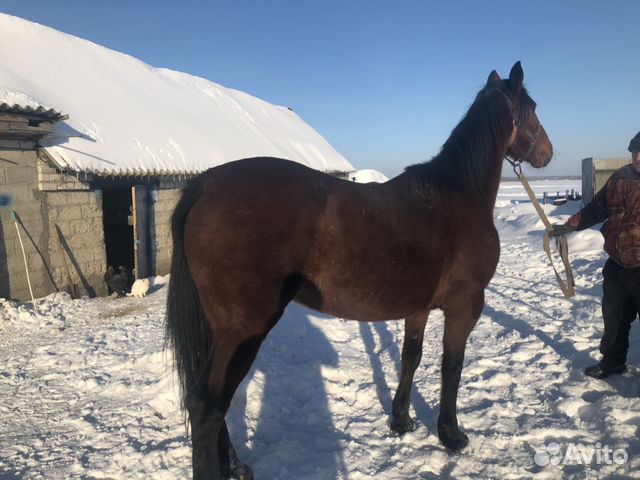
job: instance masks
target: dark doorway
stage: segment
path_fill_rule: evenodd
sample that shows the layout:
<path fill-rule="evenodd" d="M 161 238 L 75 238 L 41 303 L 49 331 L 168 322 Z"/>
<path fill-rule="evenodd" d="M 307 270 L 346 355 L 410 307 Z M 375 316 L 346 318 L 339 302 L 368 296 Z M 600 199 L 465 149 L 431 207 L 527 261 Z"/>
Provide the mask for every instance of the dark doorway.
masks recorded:
<path fill-rule="evenodd" d="M 117 269 L 121 265 L 125 267 L 130 274 L 134 267 L 134 235 L 132 211 L 132 192 L 130 187 L 124 188 L 115 188 L 103 189 L 102 201 L 103 209 L 103 221 L 107 262 L 107 266 L 113 266 Z"/>

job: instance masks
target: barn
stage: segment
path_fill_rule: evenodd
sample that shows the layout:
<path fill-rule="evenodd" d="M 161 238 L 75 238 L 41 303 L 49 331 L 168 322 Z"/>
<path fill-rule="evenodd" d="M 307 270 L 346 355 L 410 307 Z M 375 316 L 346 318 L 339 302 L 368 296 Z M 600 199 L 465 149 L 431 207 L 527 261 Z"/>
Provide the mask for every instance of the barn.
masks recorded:
<path fill-rule="evenodd" d="M 125 266 L 138 278 L 169 273 L 171 246 L 169 219 L 184 180 L 209 168 L 236 159 L 257 156 L 273 156 L 294 160 L 322 171 L 353 172 L 353 166 L 322 137 L 289 108 L 277 106 L 247 94 L 180 72 L 152 67 L 132 57 L 22 19 L 0 13 L 0 297 L 27 300 L 64 289 L 75 296 L 108 294 L 103 277 L 108 266 Z"/>

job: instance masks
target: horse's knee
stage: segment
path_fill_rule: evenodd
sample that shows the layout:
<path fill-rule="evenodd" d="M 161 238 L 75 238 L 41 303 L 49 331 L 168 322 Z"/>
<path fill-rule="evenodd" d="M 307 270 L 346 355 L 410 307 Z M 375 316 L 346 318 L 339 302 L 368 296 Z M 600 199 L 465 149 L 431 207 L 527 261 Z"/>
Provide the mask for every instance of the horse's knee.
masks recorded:
<path fill-rule="evenodd" d="M 421 361 L 422 355 L 422 344 L 418 347 L 414 348 L 406 354 L 403 359 L 405 363 L 411 370 L 415 372 L 419 365 Z"/>
<path fill-rule="evenodd" d="M 210 398 L 203 392 L 199 391 L 189 392 L 184 401 L 184 406 L 189 414 L 189 417 L 191 420 L 198 419 L 206 415 L 207 409 L 210 408 Z"/>
<path fill-rule="evenodd" d="M 461 370 L 463 365 L 464 359 L 464 348 L 451 348 L 445 345 L 444 350 L 442 356 L 442 364 L 441 369 L 442 373 L 455 373 Z"/>

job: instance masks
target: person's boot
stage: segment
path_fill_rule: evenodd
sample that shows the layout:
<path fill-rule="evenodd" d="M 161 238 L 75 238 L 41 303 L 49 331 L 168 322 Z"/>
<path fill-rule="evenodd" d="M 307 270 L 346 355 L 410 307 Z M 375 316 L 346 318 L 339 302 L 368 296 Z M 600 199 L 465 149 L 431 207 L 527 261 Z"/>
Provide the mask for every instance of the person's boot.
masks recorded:
<path fill-rule="evenodd" d="M 597 364 L 587 367 L 584 371 L 585 375 L 598 379 L 603 379 L 613 374 L 619 374 L 624 372 L 627 368 L 626 364 L 612 365 L 601 362 Z"/>

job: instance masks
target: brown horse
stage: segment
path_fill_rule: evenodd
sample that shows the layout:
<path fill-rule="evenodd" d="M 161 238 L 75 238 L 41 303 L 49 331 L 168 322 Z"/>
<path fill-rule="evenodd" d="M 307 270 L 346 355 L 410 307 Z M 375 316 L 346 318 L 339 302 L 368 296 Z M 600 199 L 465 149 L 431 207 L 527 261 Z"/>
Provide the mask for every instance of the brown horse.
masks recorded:
<path fill-rule="evenodd" d="M 211 169 L 191 181 L 184 191 L 171 220 L 174 246 L 167 312 L 167 339 L 174 349 L 192 434 L 194 479 L 237 477 L 252 478 L 251 470 L 239 461 L 229 439 L 225 417 L 235 390 L 249 370 L 266 335 L 280 318 L 287 304 L 293 300 L 329 315 L 362 321 L 381 321 L 405 317 L 405 334 L 400 382 L 393 403 L 392 429 L 401 434 L 414 428 L 408 410 L 413 376 L 421 358 L 424 329 L 430 309 L 442 308 L 445 317 L 441 394 L 438 433 L 441 442 L 452 451 L 466 447 L 469 438 L 457 428 L 456 403 L 466 342 L 484 307 L 484 290 L 494 274 L 499 257 L 499 239 L 491 217 L 505 157 L 540 168 L 552 158 L 552 146 L 536 115 L 535 104 L 523 86 L 523 71 L 518 61 L 505 81 L 494 71 L 436 157 L 428 162 L 407 168 L 404 173 L 383 184 L 359 184 L 342 180 L 290 161 L 273 158 L 253 158 L 233 162 Z"/>

